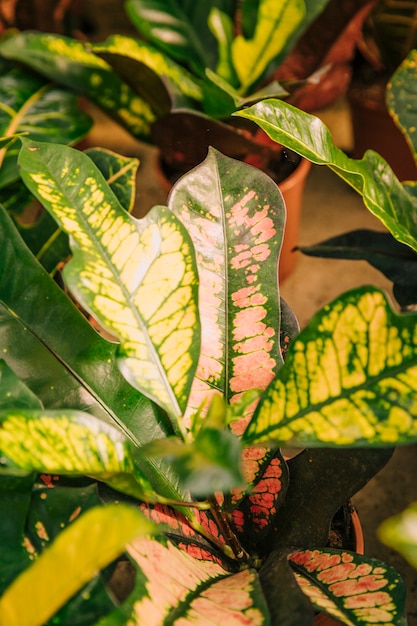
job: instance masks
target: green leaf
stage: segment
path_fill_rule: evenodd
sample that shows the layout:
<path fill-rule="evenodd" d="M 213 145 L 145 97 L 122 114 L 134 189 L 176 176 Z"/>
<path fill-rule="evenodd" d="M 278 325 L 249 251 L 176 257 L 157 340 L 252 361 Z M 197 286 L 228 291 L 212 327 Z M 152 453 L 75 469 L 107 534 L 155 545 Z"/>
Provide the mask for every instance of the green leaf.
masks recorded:
<path fill-rule="evenodd" d="M 263 173 L 242 162 L 236 162 L 210 148 L 209 155 L 203 163 L 186 175 L 174 186 L 169 199 L 169 207 L 187 226 L 197 254 L 200 285 L 202 340 L 201 354 L 189 401 L 189 412 L 197 410 L 203 401 L 220 392 L 228 402 L 238 398 L 247 390 L 265 388 L 282 364 L 279 339 L 279 297 L 277 273 L 277 264 L 284 222 L 284 205 L 276 184 Z"/>
<path fill-rule="evenodd" d="M 364 203 L 371 212 L 382 221 L 395 238 L 417 251 L 417 226 L 414 218 L 417 202 L 400 183 L 384 159 L 372 151 L 367 151 L 362 160 L 353 160 L 333 144 L 330 133 L 324 124 L 316 117 L 306 113 L 280 100 L 266 100 L 235 114 L 254 121 L 275 141 L 318 164 L 326 165 L 362 195 Z"/>
<path fill-rule="evenodd" d="M 13 138 L 17 133 L 27 133 L 35 140 L 59 143 L 74 143 L 84 136 L 89 130 L 91 126 L 91 119 L 78 108 L 76 95 L 47 83 L 42 78 L 14 67 L 0 77 L 0 100 L 2 104 L 0 111 L 0 136 Z M 18 143 L 14 142 L 10 145 L 0 147 L 0 187 L 4 187 L 19 178 L 17 166 L 17 157 L 20 147 Z"/>
<path fill-rule="evenodd" d="M 311 446 L 389 446 L 417 440 L 417 407 L 414 378 L 417 370 L 416 314 L 398 315 L 393 312 L 382 292 L 371 288 L 360 288 L 344 294 L 315 315 L 309 324 L 292 343 L 284 366 L 261 400 L 254 417 L 243 436 L 247 443 L 272 442 L 300 447 Z"/>
<path fill-rule="evenodd" d="M 387 106 L 395 122 L 403 133 L 409 144 L 411 150 L 415 159 L 417 158 L 417 131 L 415 121 L 415 114 L 417 103 L 416 72 L 417 50 L 412 50 L 393 75 L 387 86 L 386 95 Z"/>
<path fill-rule="evenodd" d="M 192 443 L 184 443 L 177 439 L 167 439 L 155 441 L 142 448 L 142 452 L 145 456 L 156 457 L 164 457 L 173 467 L 180 477 L 185 488 L 189 490 L 197 498 L 204 498 L 212 495 L 217 492 L 228 492 L 245 484 L 241 471 L 241 450 L 238 439 L 228 430 L 207 427 L 201 429 Z"/>
<path fill-rule="evenodd" d="M 407 246 L 399 242 L 389 233 L 362 229 L 345 233 L 311 246 L 301 246 L 297 249 L 308 255 L 313 256 L 358 260 L 357 259 L 365 260 L 385 275 L 389 280 L 393 281 L 393 293 L 399 304 L 403 307 L 415 304 L 417 300 L 417 254 Z"/>
<path fill-rule="evenodd" d="M 168 55 L 181 63 L 188 64 L 198 72 L 202 72 L 204 68 L 209 62 L 206 58 L 208 56 L 207 49 L 203 44 L 199 36 L 199 31 L 195 29 L 193 24 L 179 2 L 175 0 L 127 0 L 126 5 L 127 14 L 134 25 L 145 38 Z M 206 5 L 202 10 L 208 13 Z"/>
<path fill-rule="evenodd" d="M 405 605 L 406 588 L 403 580 L 394 569 L 379 561 L 350 552 L 325 549 L 327 550 L 304 550 L 290 554 L 289 561 L 296 574 L 297 581 L 304 593 L 309 597 L 316 609 L 326 613 L 343 623 L 357 626 L 373 623 L 406 626 Z"/>
<path fill-rule="evenodd" d="M 8 59 L 21 62 L 50 80 L 69 88 L 79 94 L 84 94 L 101 107 L 135 136 L 141 138 L 148 138 L 151 124 L 155 116 L 147 102 L 134 93 L 129 86 L 118 77 L 107 63 L 91 52 L 80 41 L 59 35 L 31 32 L 22 32 L 3 39 L 0 43 L 0 55 Z"/>
<path fill-rule="evenodd" d="M 1 470 L 12 473 L 31 472 L 76 476 L 89 475 L 107 483 L 116 489 L 133 496 L 144 499 L 152 496 L 150 485 L 135 469 L 126 436 L 117 429 L 85 413 L 77 411 L 51 411 L 11 409 L 0 412 L 0 422 L 2 427 L 0 434 Z"/>
<path fill-rule="evenodd" d="M 139 535 L 152 533 L 153 527 L 136 509 L 122 505 L 109 505 L 89 510 L 61 533 L 48 550 L 33 563 L 31 567 L 19 576 L 3 595 L 0 600 L 0 621 L 11 626 L 42 626 L 56 611 L 65 602 L 100 569 L 116 558 L 124 549 L 125 545 Z M 56 566 L 57 561 L 60 565 L 60 575 L 57 577 Z"/>
<path fill-rule="evenodd" d="M 400 513 L 385 520 L 378 528 L 378 537 L 384 544 L 399 552 L 403 558 L 409 562 L 417 570 L 417 503 L 411 503 L 405 510 Z"/>
<path fill-rule="evenodd" d="M 26 519 L 30 505 L 33 485 L 35 478 L 34 473 L 21 477 L 0 475 L 0 491 L 3 513 L 0 517 L 0 548 L 2 557 L 0 568 L 0 596 L 14 578 L 28 566 L 33 555 L 28 552 L 27 545 L 24 540 Z"/>
<path fill-rule="evenodd" d="M 13 406 L 14 408 L 22 410 L 27 409 L 38 409 L 42 408 L 41 403 L 34 393 L 16 376 L 3 360 L 0 360 L 0 411 L 2 411 Z"/>
<path fill-rule="evenodd" d="M 52 146 L 24 141 L 19 160 L 23 180 L 70 237 L 74 257 L 64 268 L 64 277 L 79 302 L 113 335 L 121 339 L 118 354 L 121 371 L 130 384 L 159 404 L 174 418 L 174 427 L 181 429 L 179 422 L 186 405 L 199 353 L 199 324 L 197 304 L 198 281 L 191 241 L 185 228 L 166 207 L 154 207 L 143 220 L 137 220 L 126 213 L 100 173 L 86 155 L 65 146 Z"/>
<path fill-rule="evenodd" d="M 156 626 L 160 626 L 173 617 L 184 625 L 202 623 L 208 620 L 214 624 L 248 623 L 263 626 L 269 626 L 268 613 L 256 570 L 250 568 L 234 574 L 228 572 L 215 562 L 194 559 L 168 541 L 158 536 L 158 541 L 151 539 L 138 539 L 129 545 L 128 550 L 139 571 L 135 587 L 130 596 L 115 614 L 103 621 L 101 626 L 109 626 L 118 622 L 117 617 L 134 625 L 140 625 L 151 622 Z M 169 593 L 161 602 L 160 588 L 169 589 Z"/>

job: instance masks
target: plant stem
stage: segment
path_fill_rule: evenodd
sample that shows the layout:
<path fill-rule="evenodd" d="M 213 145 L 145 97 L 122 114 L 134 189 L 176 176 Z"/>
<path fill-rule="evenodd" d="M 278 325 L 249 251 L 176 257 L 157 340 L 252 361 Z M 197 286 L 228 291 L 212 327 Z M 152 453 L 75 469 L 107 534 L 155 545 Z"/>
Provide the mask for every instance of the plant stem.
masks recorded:
<path fill-rule="evenodd" d="M 231 549 L 234 559 L 240 562 L 249 560 L 249 555 L 243 547 L 240 542 L 231 526 L 228 516 L 224 513 L 216 499 L 213 497 L 208 499 L 211 505 L 211 511 L 216 522 L 226 541 L 226 545 Z"/>

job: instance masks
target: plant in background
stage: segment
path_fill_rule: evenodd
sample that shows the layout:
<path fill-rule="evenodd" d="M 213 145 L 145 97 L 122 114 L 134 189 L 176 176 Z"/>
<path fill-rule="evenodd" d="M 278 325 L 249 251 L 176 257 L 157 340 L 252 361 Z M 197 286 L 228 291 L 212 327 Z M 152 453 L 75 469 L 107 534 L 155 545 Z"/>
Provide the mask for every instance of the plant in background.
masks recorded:
<path fill-rule="evenodd" d="M 236 109 L 267 96 L 282 96 L 294 90 L 300 95 L 314 89 L 326 98 L 337 89 L 346 88 L 349 74 L 345 58 L 350 59 L 363 21 L 373 0 L 356 0 L 342 3 L 338 0 L 276 1 L 264 0 L 260 2 L 224 0 L 195 3 L 173 0 L 168 3 L 143 0 L 129 0 L 126 4 L 127 12 L 141 39 L 115 34 L 104 42 L 88 44 L 69 38 L 51 34 L 28 32 L 6 34 L 0 44 L 0 55 L 13 61 L 21 62 L 50 79 L 88 97 L 118 121 L 137 138 L 154 143 L 159 147 L 165 164 L 177 171 L 184 171 L 204 160 L 209 144 L 236 159 L 256 155 L 264 167 L 273 159 L 272 173 L 280 161 L 288 167 L 288 160 L 282 159 L 277 146 L 267 146 L 254 135 L 255 127 L 229 117 Z M 328 82 L 336 69 L 342 74 L 329 86 Z"/>
<path fill-rule="evenodd" d="M 78 304 L 115 338 L 112 342 L 97 334 L 77 307 L 34 258 L 5 210 L 0 211 L 0 313 L 1 377 L 0 486 L 6 513 L 0 520 L 0 538 L 2 553 L 0 615 L 18 626 L 58 619 L 62 624 L 119 624 L 153 622 L 192 623 L 207 617 L 214 623 L 313 624 L 314 610 L 326 612 L 348 624 L 379 623 L 404 624 L 404 587 L 399 575 L 387 565 L 353 553 L 344 539 L 338 549 L 328 545 L 330 523 L 341 508 L 388 460 L 396 443 L 416 441 L 416 406 L 413 389 L 416 364 L 416 315 L 393 313 L 382 291 L 365 287 L 345 294 L 322 309 L 299 335 L 295 318 L 279 296 L 278 259 L 285 218 L 283 202 L 274 182 L 260 171 L 211 150 L 206 160 L 175 184 L 167 206 L 155 206 L 146 217 L 136 221 L 127 210 L 134 195 L 134 178 L 121 178 L 130 165 L 116 155 L 100 152 L 100 160 L 69 147 L 23 139 L 18 166 L 23 181 L 69 237 L 73 257 L 63 269 L 64 282 Z M 105 555 L 76 530 L 90 507 L 97 520 L 97 538 L 106 533 L 115 502 L 133 504 L 153 526 L 122 505 L 120 525 L 115 517 L 109 548 L 103 541 Z M 132 590 L 118 603 L 107 589 L 112 566 L 91 574 L 111 562 L 124 544 L 135 576 Z M 83 553 L 80 566 L 61 578 L 59 599 L 52 599 L 42 576 L 55 577 L 53 559 L 67 564 L 68 534 L 72 549 Z M 300 453 L 288 461 L 281 455 L 280 446 L 300 447 Z M 391 189 L 383 186 L 374 201 L 382 203 Z M 43 607 L 36 622 L 35 601 Z"/>

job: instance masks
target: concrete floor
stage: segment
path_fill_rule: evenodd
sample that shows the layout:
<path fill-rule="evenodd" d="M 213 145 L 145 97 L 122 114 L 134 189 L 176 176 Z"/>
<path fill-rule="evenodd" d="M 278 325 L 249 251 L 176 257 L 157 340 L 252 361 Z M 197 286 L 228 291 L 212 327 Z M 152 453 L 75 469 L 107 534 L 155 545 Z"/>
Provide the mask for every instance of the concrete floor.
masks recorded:
<path fill-rule="evenodd" d="M 407 606 L 410 626 L 417 626 L 417 573 L 399 555 L 382 545 L 376 537 L 375 531 L 381 521 L 405 508 L 408 504 L 417 499 L 417 450 L 415 446 L 404 446 L 396 450 L 390 462 L 353 500 L 358 509 L 365 537 L 365 552 L 394 566 L 405 577 L 408 587 Z M 313 166 L 308 177 L 304 198 L 299 244 L 308 244 L 318 242 L 324 238 L 357 228 L 382 228 L 381 224 L 365 208 L 360 197 L 326 167 Z M 296 269 L 284 282 L 281 289 L 282 295 L 292 307 L 303 327 L 320 307 L 348 289 L 367 284 L 376 285 L 390 292 L 390 283 L 365 262 L 317 259 L 298 254 Z M 138 215 L 154 205 L 165 202 L 165 194 L 155 178 L 153 166 L 157 151 L 135 141 L 106 120 L 103 134 L 103 119 L 98 115 L 98 122 L 90 137 L 91 145 L 103 145 L 130 156 L 138 156 L 141 161 L 137 193 Z M 342 102 L 342 107 L 334 107 L 321 115 L 332 131 L 335 142 L 341 147 L 348 149 L 351 141 L 348 112 Z"/>

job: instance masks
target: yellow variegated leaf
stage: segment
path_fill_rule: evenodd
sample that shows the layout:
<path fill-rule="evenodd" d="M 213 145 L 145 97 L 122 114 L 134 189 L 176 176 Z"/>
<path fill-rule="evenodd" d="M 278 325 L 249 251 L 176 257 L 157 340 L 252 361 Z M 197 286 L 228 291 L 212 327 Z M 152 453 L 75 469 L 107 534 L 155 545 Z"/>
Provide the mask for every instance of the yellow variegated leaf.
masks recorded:
<path fill-rule="evenodd" d="M 66 147 L 24 141 L 19 160 L 22 176 L 27 185 L 70 237 L 74 257 L 65 267 L 64 276 L 71 290 L 86 309 L 91 312 L 108 331 L 120 340 L 120 368 L 131 384 L 160 405 L 172 416 L 179 417 L 185 408 L 199 353 L 199 321 L 197 299 L 198 280 L 192 244 L 184 227 L 167 207 L 154 207 L 145 218 L 138 220 L 126 213 L 98 170 L 86 155 Z"/>
<path fill-rule="evenodd" d="M 249 443 L 271 441 L 297 446 L 345 446 L 394 445 L 417 440 L 417 318 L 415 314 L 397 315 L 391 309 L 383 292 L 370 288 L 361 288 L 345 294 L 321 311 L 291 345 L 285 364 L 267 391 L 244 436 Z"/>
<path fill-rule="evenodd" d="M 154 529 L 153 525 L 135 508 L 119 503 L 91 509 L 83 514 L 63 531 L 43 554 L 13 582 L 0 599 L 0 623 L 9 626 L 41 626 L 47 623 L 54 623 L 53 617 L 56 611 L 93 577 L 96 572 L 107 565 L 122 553 L 126 544 L 138 536 L 151 533 Z"/>

